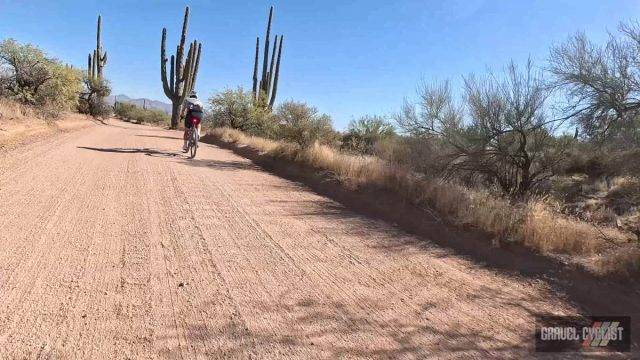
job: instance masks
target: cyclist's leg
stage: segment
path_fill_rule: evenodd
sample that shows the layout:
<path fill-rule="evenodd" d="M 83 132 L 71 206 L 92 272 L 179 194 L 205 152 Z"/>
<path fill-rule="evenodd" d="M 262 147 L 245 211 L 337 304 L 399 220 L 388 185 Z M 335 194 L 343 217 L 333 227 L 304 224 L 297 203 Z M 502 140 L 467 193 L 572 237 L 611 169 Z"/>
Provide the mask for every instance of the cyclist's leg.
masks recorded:
<path fill-rule="evenodd" d="M 183 137 L 184 142 L 183 149 L 184 150 L 186 151 L 188 147 L 189 134 L 189 130 L 191 127 L 191 123 L 187 115 L 185 118 L 185 128 L 184 132 Z"/>

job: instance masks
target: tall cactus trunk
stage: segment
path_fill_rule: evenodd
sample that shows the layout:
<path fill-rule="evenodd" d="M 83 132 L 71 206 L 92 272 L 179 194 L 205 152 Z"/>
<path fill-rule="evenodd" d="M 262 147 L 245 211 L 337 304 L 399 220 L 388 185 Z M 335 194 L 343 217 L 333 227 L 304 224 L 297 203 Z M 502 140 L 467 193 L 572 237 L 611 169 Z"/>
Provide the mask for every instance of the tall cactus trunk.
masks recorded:
<path fill-rule="evenodd" d="M 172 102 L 171 124 L 171 129 L 177 129 L 177 127 L 180 121 L 180 116 L 182 105 L 181 103 Z"/>
<path fill-rule="evenodd" d="M 176 49 L 176 54 L 171 56 L 170 71 L 167 75 L 167 68 L 166 64 L 169 60 L 166 55 L 166 28 L 163 28 L 161 42 L 161 79 L 165 95 L 171 100 L 172 104 L 171 129 L 176 129 L 178 125 L 181 108 L 186 96 L 194 89 L 199 67 L 202 44 L 196 41 L 189 44 L 186 60 L 183 61 L 186 40 L 188 28 L 189 14 L 189 7 L 186 7 L 183 22 L 181 37 Z"/>

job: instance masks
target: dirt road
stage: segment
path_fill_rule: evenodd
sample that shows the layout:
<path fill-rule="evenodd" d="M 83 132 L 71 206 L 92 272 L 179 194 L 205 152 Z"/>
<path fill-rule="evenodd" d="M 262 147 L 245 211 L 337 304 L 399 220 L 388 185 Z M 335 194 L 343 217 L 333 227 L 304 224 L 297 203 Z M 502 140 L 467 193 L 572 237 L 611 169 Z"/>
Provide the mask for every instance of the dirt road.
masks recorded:
<path fill-rule="evenodd" d="M 574 314 L 579 310 L 543 282 L 491 270 L 386 224 L 357 214 L 301 185 L 265 172 L 246 159 L 212 145 L 202 145 L 196 160 L 189 160 L 177 150 L 181 142 L 177 132 L 113 121 L 106 125 L 93 126 L 0 155 L 0 358 L 204 358 L 227 357 L 287 358 L 368 357 L 517 357 L 531 352 L 535 313 Z"/>

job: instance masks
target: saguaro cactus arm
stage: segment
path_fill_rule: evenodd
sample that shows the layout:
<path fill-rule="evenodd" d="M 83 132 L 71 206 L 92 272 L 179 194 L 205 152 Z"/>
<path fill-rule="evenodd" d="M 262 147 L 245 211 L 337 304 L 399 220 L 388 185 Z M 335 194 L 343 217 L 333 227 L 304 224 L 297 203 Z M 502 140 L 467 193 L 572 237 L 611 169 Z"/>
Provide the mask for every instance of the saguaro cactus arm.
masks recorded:
<path fill-rule="evenodd" d="M 198 73 L 200 61 L 200 59 L 202 44 L 195 41 L 194 42 L 194 49 L 197 44 L 197 49 L 195 57 L 195 62 L 192 71 L 192 77 L 190 86 L 189 91 L 190 93 L 195 87 L 195 85 Z"/>
<path fill-rule="evenodd" d="M 254 60 L 253 79 L 253 88 L 252 86 L 253 97 L 254 101 L 257 100 L 258 90 L 258 70 L 259 52 L 259 48 L 260 46 L 259 41 L 259 37 L 257 37 L 256 40 L 255 56 Z"/>
<path fill-rule="evenodd" d="M 263 87 L 262 91 L 267 91 L 266 87 L 268 80 L 267 81 L 268 58 L 269 54 L 270 36 L 271 28 L 273 13 L 273 6 L 271 6 L 270 9 L 267 28 L 265 40 L 265 45 L 263 59 L 262 79 Z"/>
<path fill-rule="evenodd" d="M 169 85 L 171 93 L 169 94 L 173 94 L 175 91 L 175 56 L 173 55 L 171 56 L 170 69 L 170 85 Z"/>
<path fill-rule="evenodd" d="M 169 85 L 167 77 L 166 64 L 168 60 L 166 56 L 166 28 L 163 28 L 162 32 L 161 45 L 161 79 L 163 87 L 164 92 L 167 97 L 171 99 L 173 91 L 173 59 L 171 65 L 171 77 L 170 75 L 171 87 Z"/>
<path fill-rule="evenodd" d="M 269 67 L 269 71 L 267 74 L 267 78 L 268 80 L 266 86 L 267 91 L 268 93 L 271 88 L 273 71 L 274 69 L 275 59 L 277 50 L 278 42 L 278 36 L 276 35 L 274 40 L 274 44 Z"/>
<path fill-rule="evenodd" d="M 90 78 L 92 77 L 92 58 L 91 54 L 88 55 L 87 72 L 87 77 Z"/>
<path fill-rule="evenodd" d="M 274 74 L 273 85 L 271 92 L 271 97 L 269 101 L 269 108 L 273 108 L 273 104 L 274 105 L 277 92 L 277 87 L 279 75 L 281 59 L 282 52 L 283 36 L 282 34 L 280 37 L 280 41 L 278 49 L 278 54 L 275 72 Z"/>

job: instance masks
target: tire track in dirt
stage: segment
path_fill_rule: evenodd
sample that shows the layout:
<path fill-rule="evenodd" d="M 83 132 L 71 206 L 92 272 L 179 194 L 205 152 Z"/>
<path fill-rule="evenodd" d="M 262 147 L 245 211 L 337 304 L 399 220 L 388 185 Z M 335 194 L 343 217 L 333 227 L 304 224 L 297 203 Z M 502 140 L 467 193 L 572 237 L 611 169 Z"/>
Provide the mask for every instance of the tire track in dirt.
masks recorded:
<path fill-rule="evenodd" d="M 316 268 L 314 273 L 318 274 L 318 269 L 324 270 L 324 273 L 332 273 L 329 270 L 324 268 L 323 264 L 327 262 L 323 259 L 317 258 L 303 258 L 293 261 L 295 262 L 299 260 L 300 262 L 305 263 L 314 264 Z M 248 223 L 256 223 L 252 220 L 248 220 L 246 212 L 239 211 L 239 215 L 235 217 L 233 216 L 229 217 L 231 222 L 236 217 L 236 221 L 243 226 Z M 342 284 L 336 282 L 332 282 L 327 279 L 331 279 L 331 275 L 317 275 L 325 282 L 330 283 L 332 288 L 340 288 Z M 223 207 L 227 204 L 234 204 L 234 200 L 230 199 L 220 204 L 215 205 L 219 207 Z M 250 193 L 242 192 L 242 198 L 247 200 L 247 203 L 251 201 L 250 197 Z M 357 299 L 351 297 L 347 297 L 342 299 L 353 303 L 358 303 Z M 392 332 L 398 330 L 393 328 L 389 323 L 383 323 L 383 327 L 391 328 Z M 277 236 L 280 238 L 295 237 L 294 234 L 285 234 L 285 236 Z M 269 216 L 270 217 L 276 219 L 280 218 L 277 215 L 265 214 L 265 217 Z M 271 241 L 269 240 L 274 238 L 271 236 L 267 236 L 263 239 L 266 241 Z M 371 310 L 373 308 L 361 308 L 362 312 L 367 312 L 367 310 Z M 223 191 L 225 197 L 229 197 L 229 191 Z M 206 192 L 215 192 L 216 190 L 210 186 L 210 189 Z M 461 334 L 457 339 L 457 341 L 466 336 Z M 378 281 L 373 285 L 379 285 L 385 283 Z M 257 233 L 265 233 L 264 229 L 260 229 Z M 234 207 L 236 209 L 241 207 L 236 204 Z M 291 193 L 287 193 L 288 198 L 292 196 Z M 282 249 L 283 247 L 278 244 L 277 248 Z M 468 320 L 473 320 L 477 322 L 477 318 L 473 318 Z M 287 258 L 291 259 L 293 257 L 288 254 Z M 365 275 L 366 277 L 366 274 L 359 273 L 358 276 Z M 415 306 L 411 307 L 411 309 L 416 310 Z M 218 183 L 217 185 L 218 188 L 222 188 Z M 248 264 L 252 260 L 247 259 Z M 260 211 L 265 211 L 262 207 Z M 239 237 L 244 237 L 242 233 Z M 437 319 L 436 315 L 434 315 L 434 319 Z M 340 247 L 341 251 L 345 248 Z M 401 307 L 404 305 L 400 304 L 398 305 Z M 251 207 L 243 207 L 246 209 Z M 265 261 L 262 257 L 261 261 Z M 345 253 L 342 251 L 338 253 Z M 290 245 L 289 248 L 293 248 Z M 399 292 L 397 289 L 395 292 Z M 480 318 L 482 315 L 480 313 Z M 371 311 L 368 312 L 371 314 Z M 346 271 L 347 273 L 350 271 Z M 218 179 L 219 177 L 215 178 Z"/>
<path fill-rule="evenodd" d="M 329 289 L 340 289 L 344 284 L 331 280 L 336 277 L 332 273 L 331 269 L 327 268 L 325 264 L 329 263 L 328 258 L 322 256 L 322 250 L 318 249 L 315 257 L 307 257 L 313 253 L 307 246 L 305 254 L 301 254 L 306 256 L 295 260 L 302 263 L 311 264 L 315 264 L 315 268 L 308 268 L 305 272 L 305 276 L 311 274 L 317 279 L 313 280 L 317 287 L 318 281 L 327 285 L 323 293 L 330 293 Z M 339 297 L 339 301 L 357 304 L 362 304 L 362 302 L 351 296 L 346 292 L 342 292 Z M 360 305 L 359 308 L 360 312 L 367 314 L 373 318 L 376 318 L 376 311 L 374 307 L 368 307 Z M 395 328 L 392 324 L 383 321 L 382 326 L 393 332 L 400 333 L 399 329 Z M 367 273 L 358 273 L 358 276 L 362 276 L 366 277 Z M 375 335 L 379 338 L 385 335 L 378 333 Z M 245 223 L 250 221 L 243 219 L 239 223 Z M 318 293 L 316 297 L 322 298 L 322 293 Z M 323 253 L 332 253 L 325 248 Z M 295 234 L 288 234 L 290 237 L 295 238 Z M 375 329 L 377 328 L 368 324 L 371 328 Z M 378 282 L 373 285 L 379 285 L 382 283 Z M 284 247 L 278 245 L 279 250 Z M 366 319 L 361 322 L 368 323 Z M 402 307 L 403 303 L 396 306 Z M 267 239 L 273 239 L 270 235 Z M 354 269 L 348 269 L 347 273 Z M 264 228 L 260 230 L 264 233 Z M 341 257 L 338 252 L 338 257 Z M 244 214 L 245 218 L 248 216 Z M 291 255 L 288 256 L 292 259 Z M 328 244 L 322 244 L 323 246 Z"/>

